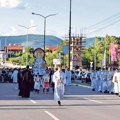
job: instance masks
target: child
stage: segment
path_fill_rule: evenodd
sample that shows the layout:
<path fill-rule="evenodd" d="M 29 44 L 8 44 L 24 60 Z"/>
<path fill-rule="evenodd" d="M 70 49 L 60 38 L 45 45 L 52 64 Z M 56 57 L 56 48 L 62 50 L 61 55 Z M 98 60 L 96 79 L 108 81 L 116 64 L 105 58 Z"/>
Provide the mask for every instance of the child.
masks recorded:
<path fill-rule="evenodd" d="M 49 82 L 50 78 L 49 74 L 49 70 L 46 70 L 46 73 L 43 77 L 43 94 L 44 92 L 48 93 L 49 91 Z"/>
<path fill-rule="evenodd" d="M 38 74 L 34 76 L 34 88 L 35 92 L 39 93 L 40 89 L 40 78 L 39 74 Z"/>

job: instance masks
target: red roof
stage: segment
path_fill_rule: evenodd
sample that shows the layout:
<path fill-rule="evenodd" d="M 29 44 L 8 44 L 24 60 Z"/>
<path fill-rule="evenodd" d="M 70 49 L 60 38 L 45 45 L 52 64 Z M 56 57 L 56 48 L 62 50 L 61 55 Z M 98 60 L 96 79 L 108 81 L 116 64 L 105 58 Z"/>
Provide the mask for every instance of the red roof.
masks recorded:
<path fill-rule="evenodd" d="M 23 50 L 23 46 L 19 45 L 10 45 L 6 46 L 7 50 Z"/>
<path fill-rule="evenodd" d="M 59 47 L 57 46 L 47 46 L 47 49 L 53 52 L 53 51 L 58 50 Z"/>

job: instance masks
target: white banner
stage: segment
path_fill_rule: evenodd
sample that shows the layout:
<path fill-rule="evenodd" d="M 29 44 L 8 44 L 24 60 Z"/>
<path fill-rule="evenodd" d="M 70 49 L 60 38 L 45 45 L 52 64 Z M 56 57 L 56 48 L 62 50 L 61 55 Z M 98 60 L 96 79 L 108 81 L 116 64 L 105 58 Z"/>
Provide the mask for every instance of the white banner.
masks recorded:
<path fill-rule="evenodd" d="M 53 59 L 53 64 L 61 64 L 60 59 Z"/>

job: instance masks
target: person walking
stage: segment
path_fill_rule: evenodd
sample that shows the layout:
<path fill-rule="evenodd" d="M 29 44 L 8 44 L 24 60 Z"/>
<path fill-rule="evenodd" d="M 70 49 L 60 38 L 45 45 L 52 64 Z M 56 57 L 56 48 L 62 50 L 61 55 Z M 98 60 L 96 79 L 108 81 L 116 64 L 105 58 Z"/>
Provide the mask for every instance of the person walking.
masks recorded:
<path fill-rule="evenodd" d="M 13 83 L 18 83 L 18 70 L 15 68 L 12 75 Z"/>
<path fill-rule="evenodd" d="M 62 66 L 60 65 L 58 65 L 58 69 L 53 75 L 54 89 L 54 100 L 57 100 L 58 101 L 58 105 L 61 106 L 61 100 L 60 102 L 61 98 L 63 98 L 64 92 L 64 86 L 66 81 L 66 77 L 64 72 L 62 70 Z"/>
<path fill-rule="evenodd" d="M 21 94 L 22 98 L 26 97 L 24 98 L 29 98 L 30 97 L 30 93 L 31 81 L 32 77 L 31 72 L 29 69 L 29 66 L 26 66 L 26 68 L 23 72 L 23 79 L 22 83 Z"/>
<path fill-rule="evenodd" d="M 38 74 L 34 76 L 34 89 L 36 93 L 39 93 L 40 89 L 40 79 L 41 81 L 39 74 Z"/>
<path fill-rule="evenodd" d="M 43 77 L 43 93 L 48 93 L 49 91 L 49 81 L 50 79 L 49 70 L 46 70 L 46 73 Z"/>
<path fill-rule="evenodd" d="M 71 85 L 71 72 L 69 68 L 67 68 L 66 72 L 65 70 L 66 78 L 66 85 Z"/>

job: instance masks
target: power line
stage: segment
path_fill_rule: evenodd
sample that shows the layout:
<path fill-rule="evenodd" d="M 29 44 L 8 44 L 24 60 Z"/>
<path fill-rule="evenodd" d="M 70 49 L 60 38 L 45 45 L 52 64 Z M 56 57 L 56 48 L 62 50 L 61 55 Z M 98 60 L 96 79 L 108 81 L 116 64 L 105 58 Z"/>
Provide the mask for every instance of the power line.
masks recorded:
<path fill-rule="evenodd" d="M 90 29 L 101 26 L 103 23 L 103 25 L 107 23 L 108 25 L 108 23 L 113 21 L 119 18 L 120 16 L 120 12 L 117 13 L 99 22 L 85 28 L 86 30 L 89 29 Z"/>
<path fill-rule="evenodd" d="M 86 33 L 87 34 L 88 34 L 99 31 L 103 29 L 107 28 L 112 25 L 117 23 L 120 22 L 120 19 L 117 20 L 103 27 L 97 29 L 93 31 Z"/>

